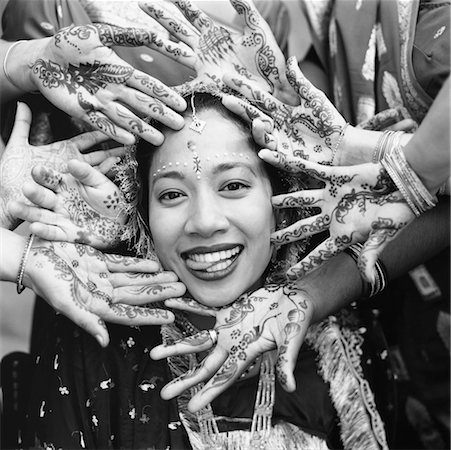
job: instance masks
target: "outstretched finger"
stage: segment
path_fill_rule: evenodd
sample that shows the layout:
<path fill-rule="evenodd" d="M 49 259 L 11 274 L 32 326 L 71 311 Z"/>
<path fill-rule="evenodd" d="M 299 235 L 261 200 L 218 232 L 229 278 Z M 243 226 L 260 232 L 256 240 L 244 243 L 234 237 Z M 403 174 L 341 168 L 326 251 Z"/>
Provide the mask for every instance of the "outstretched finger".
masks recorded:
<path fill-rule="evenodd" d="M 31 223 L 36 222 L 53 225 L 58 225 L 60 217 L 52 211 L 38 207 L 28 205 L 15 201 L 11 201 L 8 206 L 9 206 L 9 210 L 12 215 L 23 220 Z"/>
<path fill-rule="evenodd" d="M 31 233 L 40 238 L 50 241 L 56 241 L 71 242 L 67 234 L 63 229 L 58 226 L 39 222 L 32 222 L 29 227 Z"/>
<path fill-rule="evenodd" d="M 139 285 L 133 285 L 118 287 L 113 290 L 112 299 L 113 303 L 121 303 L 133 305 L 142 305 L 165 300 L 174 297 L 180 297 L 184 295 L 186 291 L 186 288 L 184 284 L 180 282 L 173 282 L 171 283 L 150 283 Z"/>
<path fill-rule="evenodd" d="M 118 273 L 127 272 L 148 273 L 152 274 L 162 269 L 160 265 L 157 261 L 151 259 L 147 259 L 111 254 L 104 254 L 104 260 L 107 266 L 109 271 L 114 272 L 120 272 Z"/>
<path fill-rule="evenodd" d="M 322 207 L 324 203 L 323 197 L 324 193 L 324 189 L 308 189 L 306 190 L 293 192 L 286 194 L 277 195 L 272 197 L 272 203 L 273 207 L 278 208 L 289 208 Z"/>
<path fill-rule="evenodd" d="M 304 172 L 321 181 L 328 180 L 334 173 L 343 169 L 337 169 L 332 167 L 326 166 L 312 162 L 296 156 L 291 156 L 279 151 L 273 151 L 266 149 L 259 150 L 258 156 L 266 162 L 278 168 L 290 173 Z"/>
<path fill-rule="evenodd" d="M 261 120 L 264 124 L 266 132 L 271 133 L 274 129 L 274 123 L 272 119 L 267 115 L 257 108 L 249 103 L 249 102 L 232 95 L 226 94 L 222 96 L 222 102 L 224 106 L 232 112 L 240 117 L 247 122 L 250 123 L 257 119 Z"/>
<path fill-rule="evenodd" d="M 98 165 L 99 166 L 94 166 L 95 169 L 105 176 L 110 179 L 109 174 L 110 172 L 116 164 L 120 162 L 121 158 L 112 156 L 107 158 Z"/>
<path fill-rule="evenodd" d="M 297 312 L 299 316 L 295 322 L 291 322 L 286 325 L 281 336 L 276 339 L 279 340 L 282 338 L 281 344 L 278 345 L 278 350 L 276 366 L 276 371 L 277 377 L 283 389 L 289 392 L 295 391 L 296 387 L 296 383 L 294 375 L 294 371 L 297 361 L 299 352 L 305 337 L 308 328 L 306 323 L 306 314 L 310 315 L 310 311 L 298 310 Z"/>
<path fill-rule="evenodd" d="M 210 330 L 203 330 L 196 334 L 179 340 L 169 344 L 162 344 L 152 349 L 150 353 L 150 357 L 155 360 L 158 360 L 172 356 L 177 355 L 196 353 L 208 350 L 213 347 L 214 343 Z"/>
<path fill-rule="evenodd" d="M 32 116 L 31 110 L 28 105 L 22 102 L 18 102 L 14 124 L 9 140 L 9 144 L 19 145 L 22 144 L 28 144 L 29 135 L 31 126 Z"/>
<path fill-rule="evenodd" d="M 298 263 L 290 268 L 287 272 L 287 277 L 292 280 L 298 279 L 310 272 L 316 269 L 328 260 L 339 253 L 352 243 L 350 242 L 346 245 L 342 243 L 338 243 L 338 239 L 330 237 L 320 244 Z"/>
<path fill-rule="evenodd" d="M 197 29 L 201 33 L 212 29 L 215 25 L 211 18 L 204 12 L 190 1 L 188 0 L 171 0 L 177 6 L 189 23 Z"/>
<path fill-rule="evenodd" d="M 277 111 L 283 110 L 286 108 L 284 104 L 275 98 L 274 96 L 262 89 L 262 86 L 254 80 L 250 80 L 249 78 L 235 74 L 226 73 L 223 77 L 224 83 L 228 86 L 241 94 L 253 103 L 258 104 L 259 108 L 270 114 Z"/>
<path fill-rule="evenodd" d="M 319 214 L 300 220 L 289 226 L 271 234 L 271 242 L 276 245 L 282 245 L 297 241 L 304 238 L 315 235 L 328 229 L 330 225 L 330 216 L 326 214 Z"/>
<path fill-rule="evenodd" d="M 104 175 L 87 163 L 83 161 L 75 160 L 70 160 L 67 165 L 68 171 L 71 175 L 79 181 L 83 186 L 97 187 L 102 185 L 106 182 L 111 182 Z"/>
<path fill-rule="evenodd" d="M 102 317 L 105 321 L 118 324 L 131 326 L 154 325 L 161 325 L 171 323 L 174 321 L 174 313 L 164 309 L 144 307 L 119 303 L 109 303 L 101 302 L 105 304 L 100 307 L 94 308 L 94 311 Z"/>
<path fill-rule="evenodd" d="M 195 48 L 197 42 L 199 37 L 199 32 L 187 21 L 178 8 L 176 8 L 172 5 L 164 5 L 164 3 L 160 1 L 140 1 L 139 6 L 143 11 L 154 19 L 167 30 L 176 38 L 183 43 L 188 44 L 191 48 Z"/>
<path fill-rule="evenodd" d="M 100 143 L 104 142 L 109 139 L 105 134 L 98 130 L 77 135 L 68 140 L 68 144 L 73 144 L 81 153 Z"/>
<path fill-rule="evenodd" d="M 52 190 L 45 187 L 39 184 L 28 181 L 23 184 L 22 189 L 23 194 L 29 201 L 35 205 L 45 209 L 52 210 L 56 206 L 57 200 L 57 195 Z"/>
<path fill-rule="evenodd" d="M 173 398 L 193 386 L 211 377 L 218 370 L 222 363 L 226 360 L 227 352 L 217 348 L 208 355 L 196 366 L 187 372 L 166 385 L 161 391 L 161 397 L 166 400 Z"/>
<path fill-rule="evenodd" d="M 210 370 L 210 379 L 205 385 L 190 401 L 187 408 L 192 412 L 198 411 L 212 401 L 234 383 L 246 369 L 256 358 L 259 354 L 255 345 L 250 345 L 247 350 L 245 359 L 238 358 L 236 354 L 229 354 L 219 346 L 215 350 L 223 352 L 220 358 L 216 356 L 214 369 L 215 374 L 211 377 L 212 370 Z M 219 366 L 217 364 L 221 362 Z"/>
<path fill-rule="evenodd" d="M 56 192 L 63 178 L 61 173 L 49 167 L 41 165 L 37 165 L 32 168 L 31 174 L 33 179 L 37 184 Z"/>
<path fill-rule="evenodd" d="M 271 134 L 266 131 L 264 122 L 259 119 L 255 119 L 252 123 L 252 135 L 254 140 L 259 146 L 273 150 L 277 150 L 277 139 Z"/>

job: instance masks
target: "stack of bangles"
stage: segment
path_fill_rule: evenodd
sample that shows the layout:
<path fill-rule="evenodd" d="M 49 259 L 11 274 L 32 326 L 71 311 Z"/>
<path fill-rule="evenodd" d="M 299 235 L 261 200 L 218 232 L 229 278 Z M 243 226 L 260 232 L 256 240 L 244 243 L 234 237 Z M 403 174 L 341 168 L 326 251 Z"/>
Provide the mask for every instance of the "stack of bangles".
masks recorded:
<path fill-rule="evenodd" d="M 417 217 L 426 211 L 434 207 L 437 202 L 437 198 L 428 191 L 420 179 L 407 162 L 402 147 L 398 144 L 385 154 L 381 161 L 382 166 L 383 166 L 411 209 Z"/>
<path fill-rule="evenodd" d="M 23 284 L 23 279 L 26 265 L 32 246 L 34 238 L 34 234 L 30 234 L 30 235 L 25 246 L 25 249 L 20 262 L 17 276 L 16 281 L 16 289 L 18 294 L 20 294 L 24 291 L 25 287 Z"/>
<path fill-rule="evenodd" d="M 386 269 L 383 263 L 380 259 L 377 259 L 375 266 L 376 275 L 373 282 L 371 283 L 367 281 L 361 276 L 362 284 L 362 291 L 361 298 L 369 298 L 373 297 L 379 293 L 384 290 L 388 282 L 388 277 Z M 356 243 L 344 250 L 349 256 L 353 259 L 357 266 L 359 266 L 359 259 L 361 251 L 363 247 L 363 243 Z"/>
<path fill-rule="evenodd" d="M 400 131 L 384 131 L 378 141 L 374 150 L 372 158 L 372 162 L 377 163 L 382 160 L 387 152 L 391 149 L 396 147 L 400 145 L 402 137 L 407 133 Z"/>

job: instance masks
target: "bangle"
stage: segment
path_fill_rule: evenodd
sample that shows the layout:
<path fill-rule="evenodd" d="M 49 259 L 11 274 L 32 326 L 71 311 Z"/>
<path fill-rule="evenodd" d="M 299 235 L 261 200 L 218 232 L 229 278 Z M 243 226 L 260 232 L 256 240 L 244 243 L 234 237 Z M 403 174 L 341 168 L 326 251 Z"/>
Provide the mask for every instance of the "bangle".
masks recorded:
<path fill-rule="evenodd" d="M 436 204 L 437 198 L 428 191 L 420 179 L 410 166 L 407 161 L 400 145 L 396 145 L 391 151 L 386 153 L 381 162 L 382 165 L 398 188 L 411 209 L 417 217 L 429 209 L 433 208 Z"/>
<path fill-rule="evenodd" d="M 9 82 L 11 84 L 18 89 L 22 91 L 24 91 L 24 89 L 20 87 L 14 82 L 12 78 L 9 74 L 7 68 L 7 61 L 10 54 L 14 47 L 21 43 L 26 42 L 25 40 L 20 40 L 15 42 L 14 42 L 8 49 L 3 60 L 3 70 L 6 78 Z"/>
<path fill-rule="evenodd" d="M 389 131 L 384 131 L 378 140 L 375 148 L 373 153 L 372 160 L 373 163 L 377 163 L 382 160 L 385 154 L 394 147 L 399 145 L 402 137 L 406 133 L 402 131 Z"/>
<path fill-rule="evenodd" d="M 342 142 L 347 128 L 348 128 L 349 124 L 350 123 L 345 123 L 345 124 L 342 129 L 341 128 L 340 134 L 333 148 L 332 152 L 332 156 L 330 164 L 333 165 L 334 165 L 334 160 L 337 153 Z"/>
<path fill-rule="evenodd" d="M 34 234 L 30 234 L 30 235 L 27 241 L 25 249 L 20 262 L 18 273 L 16 280 L 16 289 L 18 294 L 21 294 L 25 288 L 23 284 L 23 279 L 26 263 L 31 250 L 32 244 L 33 244 Z"/>
<path fill-rule="evenodd" d="M 375 268 L 376 275 L 373 283 L 368 282 L 361 276 L 362 287 L 362 291 L 361 298 L 369 298 L 373 297 L 385 289 L 388 281 L 388 277 L 387 272 L 385 266 L 382 261 L 378 258 L 376 261 Z M 358 243 L 352 245 L 343 251 L 346 253 L 353 259 L 357 266 L 359 266 L 359 260 L 361 251 L 364 244 Z"/>

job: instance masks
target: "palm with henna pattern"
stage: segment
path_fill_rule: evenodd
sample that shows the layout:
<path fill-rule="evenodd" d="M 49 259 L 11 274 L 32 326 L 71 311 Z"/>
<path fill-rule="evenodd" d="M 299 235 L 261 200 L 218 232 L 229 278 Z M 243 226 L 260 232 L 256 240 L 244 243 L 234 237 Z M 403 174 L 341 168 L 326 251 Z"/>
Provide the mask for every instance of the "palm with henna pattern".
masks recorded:
<path fill-rule="evenodd" d="M 106 346 L 110 340 L 104 321 L 132 326 L 147 325 L 158 325 L 172 322 L 174 318 L 172 313 L 164 309 L 136 306 L 135 303 L 144 303 L 139 295 L 131 296 L 128 290 L 129 278 L 133 277 L 135 285 L 150 286 L 148 275 L 158 270 L 159 266 L 156 262 L 117 255 L 104 254 L 87 245 L 45 241 L 40 239 L 35 239 L 24 271 L 24 284 L 41 296 L 56 310 L 69 318 L 86 331 L 95 337 L 102 346 Z M 147 296 L 146 304 L 154 300 L 151 296 Z M 180 290 L 174 295 L 183 295 L 184 289 Z M 139 275 L 140 281 L 136 281 Z"/>
<path fill-rule="evenodd" d="M 117 158 L 125 153 L 124 147 L 107 150 L 96 150 L 95 146 L 108 138 L 99 131 L 85 133 L 63 141 L 41 146 L 30 145 L 28 141 L 32 117 L 29 107 L 23 103 L 18 103 L 14 127 L 6 147 L 1 156 L 0 163 L 0 214 L 2 227 L 13 229 L 19 222 L 7 212 L 7 205 L 11 200 L 26 201 L 22 193 L 22 185 L 31 179 L 31 173 L 32 167 L 38 164 L 63 172 L 67 170 L 67 161 L 71 159 L 77 159 L 98 167 L 100 171 L 105 172 L 109 170 L 115 162 Z M 95 150 L 90 150 L 92 146 Z"/>
<path fill-rule="evenodd" d="M 194 370 L 188 372 L 166 385 L 161 392 L 164 399 L 173 398 L 185 390 L 201 382 L 209 380 L 201 390 L 192 399 L 189 404 L 189 410 L 194 411 L 199 410 L 235 382 L 251 363 L 264 352 L 277 349 L 276 369 L 278 378 L 285 390 L 293 391 L 296 387 L 293 372 L 298 354 L 312 317 L 313 309 L 307 292 L 293 284 L 284 285 L 268 285 L 248 295 L 244 295 L 230 305 L 219 309 L 209 308 L 199 304 L 195 300 L 173 299 L 165 301 L 166 306 L 216 318 L 215 328 L 219 339 L 213 349 Z M 171 345 L 160 345 L 150 352 L 152 358 L 159 359 L 178 354 L 201 352 L 214 347 L 208 330 L 204 330 L 196 335 L 185 338 Z"/>
<path fill-rule="evenodd" d="M 104 24 L 65 27 L 48 40 L 31 67 L 30 77 L 36 88 L 50 101 L 59 108 L 74 117 L 80 118 L 113 139 L 124 144 L 134 144 L 135 134 L 156 145 L 162 144 L 163 138 L 162 134 L 143 120 L 144 117 L 150 117 L 174 129 L 180 129 L 183 125 L 183 119 L 170 108 L 180 111 L 185 110 L 186 104 L 180 96 L 157 79 L 137 70 L 117 56 L 111 47 L 116 46 L 138 47 L 145 45 L 161 53 L 175 58 L 185 55 L 185 51 L 177 44 L 169 41 L 148 30 L 132 28 L 122 28 Z"/>
<path fill-rule="evenodd" d="M 329 237 L 313 250 L 297 264 L 290 268 L 287 275 L 292 279 L 300 278 L 354 243 L 365 242 L 360 256 L 359 267 L 364 277 L 370 281 L 374 281 L 374 266 L 378 256 L 383 249 L 415 216 L 381 164 L 367 164 L 345 167 L 328 167 L 278 152 L 263 150 L 258 155 L 265 161 L 285 171 L 296 174 L 304 173 L 324 183 L 324 187 L 320 189 L 311 189 L 280 195 L 273 197 L 273 205 L 277 208 L 296 208 L 315 207 L 321 209 L 321 213 L 301 220 L 283 229 L 276 231 L 271 238 L 276 245 L 281 245 L 329 230 Z"/>
<path fill-rule="evenodd" d="M 99 249 L 111 248 L 120 241 L 123 226 L 128 218 L 122 208 L 123 196 L 118 187 L 108 178 L 86 163 L 72 159 L 67 164 L 68 173 L 62 173 L 44 166 L 35 166 L 32 170 L 33 183 L 26 183 L 23 187 L 24 196 L 31 202 L 32 206 L 16 201 L 10 202 L 9 209 L 12 215 L 32 223 L 29 230 L 44 239 L 55 240 L 87 244 Z"/>
<path fill-rule="evenodd" d="M 181 92 L 186 93 L 202 90 L 202 85 L 216 85 L 219 91 L 224 89 L 222 78 L 223 74 L 227 72 L 242 75 L 255 81 L 259 87 L 288 102 L 294 99 L 293 92 L 285 76 L 285 59 L 269 26 L 262 17 L 251 0 L 230 0 L 243 24 L 242 30 L 236 31 L 218 24 L 205 13 L 188 0 L 173 0 L 179 11 L 165 6 L 163 2 L 153 1 L 140 1 L 140 7 L 163 26 L 175 37 L 188 46 L 193 53 L 189 56 L 176 59 L 197 72 L 197 78 L 177 88 Z"/>
<path fill-rule="evenodd" d="M 272 134 L 264 133 L 266 141 L 256 139 L 259 145 L 290 155 L 298 156 L 304 159 L 327 165 L 332 164 L 335 152 L 340 151 L 339 147 L 346 124 L 345 120 L 328 99 L 325 94 L 311 84 L 299 69 L 296 58 L 292 57 L 287 62 L 287 79 L 294 90 L 297 100 L 294 106 L 280 100 L 274 95 L 269 94 L 254 82 L 244 77 L 228 73 L 224 76 L 224 80 L 227 85 L 247 98 L 251 104 L 255 105 L 270 117 L 274 123 L 274 130 Z M 240 108 L 237 104 L 233 110 L 243 117 L 245 116 L 239 113 Z M 234 103 L 239 103 L 238 98 Z"/>

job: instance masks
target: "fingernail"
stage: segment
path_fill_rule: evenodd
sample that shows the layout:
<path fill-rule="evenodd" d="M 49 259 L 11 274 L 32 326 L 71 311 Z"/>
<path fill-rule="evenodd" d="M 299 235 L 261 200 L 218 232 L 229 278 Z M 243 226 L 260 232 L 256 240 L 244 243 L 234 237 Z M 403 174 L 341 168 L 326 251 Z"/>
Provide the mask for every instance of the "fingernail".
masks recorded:
<path fill-rule="evenodd" d="M 103 337 L 99 334 L 98 333 L 95 337 L 96 339 L 102 347 L 103 347 L 105 343 Z"/>

